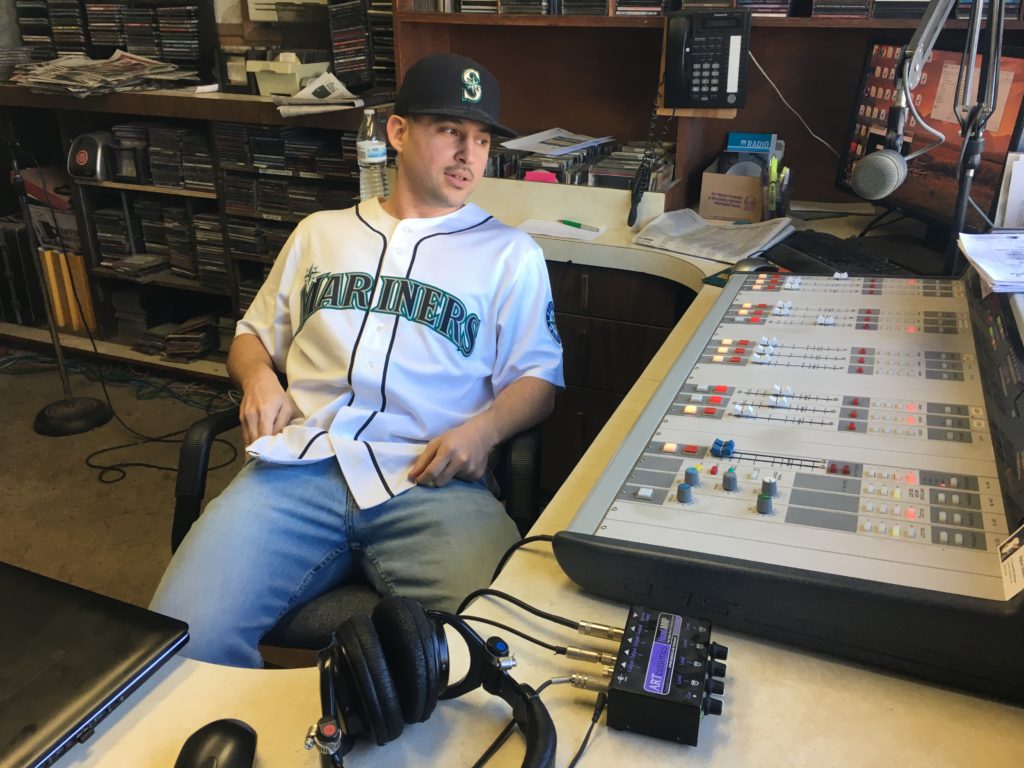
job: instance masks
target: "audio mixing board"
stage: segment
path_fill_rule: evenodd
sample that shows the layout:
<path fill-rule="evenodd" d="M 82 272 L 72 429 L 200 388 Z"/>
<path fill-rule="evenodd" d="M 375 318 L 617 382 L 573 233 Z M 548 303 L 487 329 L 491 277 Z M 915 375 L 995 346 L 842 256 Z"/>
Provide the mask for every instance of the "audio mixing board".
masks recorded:
<path fill-rule="evenodd" d="M 1024 454 L 1009 444 L 1021 391 L 1014 351 L 993 355 L 995 344 L 1009 344 L 1004 331 L 967 301 L 976 287 L 963 280 L 916 278 L 837 278 L 762 273 L 734 276 L 656 393 L 571 523 L 555 540 L 555 554 L 566 573 L 586 589 L 617 599 L 706 617 L 723 626 L 1017 700 L 1024 700 L 1024 547 L 1020 547 L 1020 507 L 1007 491 L 1024 473 Z M 989 423 L 994 408 L 1005 426 Z"/>

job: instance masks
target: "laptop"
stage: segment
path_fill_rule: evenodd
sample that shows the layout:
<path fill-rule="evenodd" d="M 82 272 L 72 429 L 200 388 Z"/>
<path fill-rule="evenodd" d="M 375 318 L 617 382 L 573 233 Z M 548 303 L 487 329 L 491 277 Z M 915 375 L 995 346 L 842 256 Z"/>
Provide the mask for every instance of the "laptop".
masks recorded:
<path fill-rule="evenodd" d="M 97 724 L 181 648 L 189 640 L 186 623 L 0 562 L 0 763 L 0 768 L 35 768 L 50 765 L 75 744 L 88 738 Z"/>

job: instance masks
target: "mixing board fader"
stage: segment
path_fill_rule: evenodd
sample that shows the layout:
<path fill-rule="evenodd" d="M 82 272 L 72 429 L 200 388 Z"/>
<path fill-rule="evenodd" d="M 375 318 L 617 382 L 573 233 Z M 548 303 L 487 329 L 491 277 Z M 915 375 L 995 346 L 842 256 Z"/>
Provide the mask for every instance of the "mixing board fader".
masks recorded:
<path fill-rule="evenodd" d="M 716 623 L 1024 699 L 1024 661 L 991 660 L 991 668 L 963 661 L 982 629 L 997 639 L 1024 630 L 1024 561 L 1005 556 L 1014 526 L 1004 506 L 964 282 L 944 279 L 834 278 L 763 274 L 735 277 L 655 395 L 567 531 L 556 537 L 556 554 L 567 573 L 585 587 L 617 598 L 640 593 L 648 604 L 698 614 L 701 607 Z"/>

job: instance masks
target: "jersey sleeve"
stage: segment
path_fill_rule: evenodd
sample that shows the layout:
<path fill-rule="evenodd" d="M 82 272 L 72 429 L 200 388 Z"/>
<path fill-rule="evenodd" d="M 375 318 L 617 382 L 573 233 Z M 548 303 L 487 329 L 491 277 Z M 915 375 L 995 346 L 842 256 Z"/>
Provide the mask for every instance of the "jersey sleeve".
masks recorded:
<path fill-rule="evenodd" d="M 236 326 L 236 336 L 244 333 L 255 334 L 265 347 L 278 371 L 283 372 L 293 336 L 293 329 L 291 317 L 291 289 L 293 285 L 299 254 L 299 244 L 303 227 L 301 222 L 292 232 L 274 263 L 273 267 L 252 303 Z"/>
<path fill-rule="evenodd" d="M 534 241 L 526 236 L 528 242 L 521 247 L 523 252 L 517 262 L 513 277 L 507 284 L 511 287 L 503 296 L 497 311 L 497 329 L 496 356 L 492 380 L 495 396 L 519 377 L 530 376 L 544 380 L 558 387 L 564 387 L 562 347 L 555 322 L 553 299 L 548 275 L 541 249 Z"/>

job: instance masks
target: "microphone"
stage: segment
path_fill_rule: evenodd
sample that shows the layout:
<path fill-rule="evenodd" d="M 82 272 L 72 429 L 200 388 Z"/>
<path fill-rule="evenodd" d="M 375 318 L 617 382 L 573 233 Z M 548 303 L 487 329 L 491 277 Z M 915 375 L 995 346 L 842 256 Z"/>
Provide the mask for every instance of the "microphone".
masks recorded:
<path fill-rule="evenodd" d="M 906 115 L 906 109 L 900 86 L 900 97 L 889 112 L 888 117 L 885 148 L 874 152 L 860 159 L 851 170 L 850 183 L 855 194 L 867 200 L 876 200 L 889 196 L 906 180 L 908 170 L 907 161 L 901 153 Z"/>

